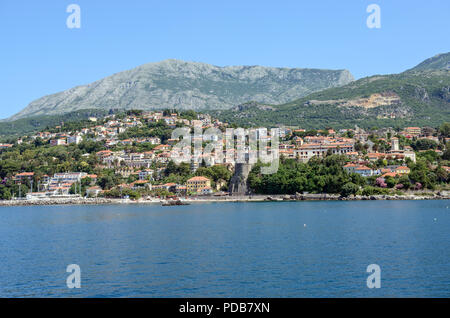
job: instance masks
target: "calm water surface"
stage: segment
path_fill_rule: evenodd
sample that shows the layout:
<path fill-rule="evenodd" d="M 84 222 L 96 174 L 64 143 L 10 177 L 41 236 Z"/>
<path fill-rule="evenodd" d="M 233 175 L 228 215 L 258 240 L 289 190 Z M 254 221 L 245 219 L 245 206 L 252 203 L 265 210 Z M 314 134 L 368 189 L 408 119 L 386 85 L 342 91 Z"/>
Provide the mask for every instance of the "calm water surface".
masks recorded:
<path fill-rule="evenodd" d="M 132 205 L 25 207 L 0 207 L 0 297 L 261 297 L 450 297 L 450 201 L 361 201 L 348 202 L 216 203 L 174 207 Z M 81 267 L 81 289 L 68 289 L 66 285 L 66 266 L 74 263 Z M 367 266 L 374 263 L 381 267 L 381 289 L 366 288 Z"/>

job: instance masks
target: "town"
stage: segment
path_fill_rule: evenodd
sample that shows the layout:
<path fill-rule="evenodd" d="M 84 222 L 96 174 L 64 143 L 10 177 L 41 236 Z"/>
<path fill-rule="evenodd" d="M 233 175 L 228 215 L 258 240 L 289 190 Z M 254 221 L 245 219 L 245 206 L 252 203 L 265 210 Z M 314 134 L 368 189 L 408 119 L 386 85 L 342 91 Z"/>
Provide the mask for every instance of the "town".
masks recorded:
<path fill-rule="evenodd" d="M 345 196 L 364 194 L 391 194 L 414 193 L 424 195 L 449 189 L 450 174 L 450 123 L 445 123 L 440 127 L 418 127 L 362 129 L 358 127 L 336 130 L 330 128 L 319 130 L 307 130 L 296 127 L 279 127 L 279 140 L 278 149 L 280 168 L 273 175 L 261 175 L 256 167 L 263 165 L 259 162 L 251 166 L 245 175 L 237 176 L 236 165 L 228 153 L 219 155 L 215 152 L 211 157 L 178 164 L 172 160 L 171 152 L 180 140 L 171 138 L 173 129 L 184 127 L 191 129 L 198 126 L 202 129 L 215 128 L 223 132 L 234 126 L 204 114 L 171 110 L 157 111 L 130 110 L 122 113 L 112 113 L 102 118 L 91 117 L 86 120 L 65 123 L 0 144 L 0 200 L 41 200 L 51 198 L 98 198 L 124 198 L 132 200 L 178 197 L 220 197 L 236 195 L 266 194 L 333 193 Z M 205 146 L 209 140 L 204 138 L 199 142 Z M 242 186 L 232 185 L 238 179 Z M 264 139 L 271 140 L 266 131 Z"/>

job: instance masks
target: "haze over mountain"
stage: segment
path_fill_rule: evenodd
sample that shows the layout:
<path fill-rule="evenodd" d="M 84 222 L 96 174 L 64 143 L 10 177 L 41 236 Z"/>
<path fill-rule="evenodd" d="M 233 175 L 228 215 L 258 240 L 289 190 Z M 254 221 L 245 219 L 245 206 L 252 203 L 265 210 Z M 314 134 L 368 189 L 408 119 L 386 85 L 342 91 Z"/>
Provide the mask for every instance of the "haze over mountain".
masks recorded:
<path fill-rule="evenodd" d="M 407 125 L 430 126 L 436 126 L 445 121 L 450 121 L 450 52 L 429 58 L 413 68 L 400 74 L 388 75 L 377 75 L 357 80 L 341 87 L 327 89 L 282 105 L 269 105 L 252 102 L 246 103 L 229 110 L 212 112 L 214 115 L 229 122 L 247 126 L 269 126 L 284 125 L 308 128 L 344 127 L 348 128 L 357 125 L 361 127 L 403 127 Z"/>
<path fill-rule="evenodd" d="M 236 105 L 249 101 L 273 104 L 281 104 L 327 88 L 341 86 L 349 83 L 355 79 L 348 70 L 331 70 L 265 67 L 261 66 L 238 66 L 220 67 L 202 63 L 173 60 L 165 60 L 157 63 L 146 64 L 127 71 L 121 72 L 89 84 L 75 87 L 65 91 L 43 97 L 32 102 L 24 109 L 7 120 L 16 120 L 22 118 L 41 115 L 58 115 L 84 109 L 161 109 L 168 108 L 201 110 L 212 109 L 228 109 Z"/>

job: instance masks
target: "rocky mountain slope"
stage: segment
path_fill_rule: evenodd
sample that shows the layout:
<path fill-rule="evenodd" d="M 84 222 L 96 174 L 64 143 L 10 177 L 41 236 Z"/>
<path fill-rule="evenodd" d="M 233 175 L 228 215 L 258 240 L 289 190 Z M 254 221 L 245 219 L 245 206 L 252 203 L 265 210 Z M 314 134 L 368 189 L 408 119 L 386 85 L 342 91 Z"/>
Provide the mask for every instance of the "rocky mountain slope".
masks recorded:
<path fill-rule="evenodd" d="M 416 67 L 403 73 L 392 75 L 372 76 L 355 81 L 344 86 L 321 91 L 282 105 L 268 105 L 257 103 L 246 103 L 227 111 L 217 111 L 212 113 L 220 118 L 241 125 L 256 125 L 269 126 L 282 125 L 295 126 L 304 128 L 349 127 L 356 125 L 363 127 L 385 126 L 400 127 L 407 125 L 418 125 L 422 126 L 437 125 L 445 121 L 450 121 L 450 74 L 449 63 L 450 53 L 436 56 L 421 63 Z"/>
<path fill-rule="evenodd" d="M 61 114 L 84 109 L 161 109 L 168 108 L 201 110 L 210 109 L 227 109 L 239 104 L 252 100 L 263 103 L 276 104 L 284 103 L 323 89 L 344 85 L 353 81 L 353 76 L 346 70 L 297 69 L 254 66 L 240 66 L 220 67 L 202 63 L 190 62 L 175 60 L 166 60 L 161 62 L 146 64 L 130 70 L 118 73 L 87 85 L 80 86 L 58 93 L 46 96 L 32 102 L 24 109 L 7 120 L 14 120 L 32 116 Z"/>

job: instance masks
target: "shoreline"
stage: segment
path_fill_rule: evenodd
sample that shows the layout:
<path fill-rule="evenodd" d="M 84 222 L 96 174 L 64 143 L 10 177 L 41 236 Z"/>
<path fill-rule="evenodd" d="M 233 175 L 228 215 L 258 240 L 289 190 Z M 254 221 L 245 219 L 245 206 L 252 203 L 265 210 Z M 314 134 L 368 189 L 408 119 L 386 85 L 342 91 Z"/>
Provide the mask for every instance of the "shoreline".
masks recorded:
<path fill-rule="evenodd" d="M 306 194 L 284 195 L 257 195 L 235 196 L 217 197 L 209 196 L 192 197 L 181 201 L 191 204 L 238 202 L 288 202 L 311 201 L 362 201 L 385 200 L 446 200 L 450 199 L 450 193 L 446 191 L 443 193 L 430 193 L 427 195 L 416 195 L 412 194 L 398 195 L 384 195 L 358 196 L 342 197 L 337 194 Z M 151 199 L 153 200 L 140 199 L 135 201 L 127 199 L 103 198 L 51 198 L 49 199 L 19 200 L 0 200 L 0 207 L 17 206 L 46 206 L 69 205 L 108 205 L 112 204 L 117 205 L 152 205 L 154 204 L 161 205 L 164 200 L 160 199 Z"/>

